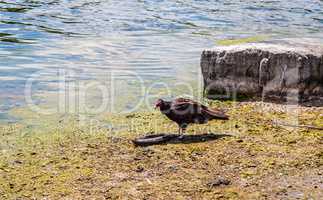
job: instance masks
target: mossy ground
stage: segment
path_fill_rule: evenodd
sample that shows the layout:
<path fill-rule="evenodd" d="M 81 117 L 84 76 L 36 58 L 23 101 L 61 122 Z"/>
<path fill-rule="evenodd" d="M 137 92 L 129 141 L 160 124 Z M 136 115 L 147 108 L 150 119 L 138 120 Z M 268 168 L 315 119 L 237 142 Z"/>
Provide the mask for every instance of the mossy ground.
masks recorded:
<path fill-rule="evenodd" d="M 230 121 L 213 121 L 205 125 L 191 125 L 186 134 L 197 134 L 209 132 L 234 135 L 216 140 L 199 143 L 158 145 L 143 148 L 134 146 L 130 141 L 136 137 L 151 133 L 172 133 L 177 131 L 177 127 L 158 112 L 146 112 L 123 115 L 105 114 L 95 125 L 86 123 L 80 124 L 75 120 L 58 120 L 55 128 L 38 130 L 33 133 L 25 134 L 26 126 L 17 124 L 1 126 L 0 179 L 0 199 L 7 199 L 269 199 L 318 199 L 323 196 L 323 134 L 321 130 L 275 126 L 272 121 L 281 120 L 292 124 L 297 118 L 300 124 L 323 126 L 323 108 L 305 108 L 281 106 L 270 104 L 261 105 L 253 103 L 211 102 L 211 106 L 221 106 L 226 108 L 231 117 Z M 218 186 L 210 184 L 219 178 L 229 180 L 231 184 Z"/>

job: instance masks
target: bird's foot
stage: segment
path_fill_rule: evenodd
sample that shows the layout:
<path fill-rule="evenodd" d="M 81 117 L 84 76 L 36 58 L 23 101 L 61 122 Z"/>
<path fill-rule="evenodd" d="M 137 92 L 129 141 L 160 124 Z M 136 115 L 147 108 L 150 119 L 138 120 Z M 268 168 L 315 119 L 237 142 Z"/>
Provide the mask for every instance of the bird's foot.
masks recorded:
<path fill-rule="evenodd" d="M 181 133 L 178 137 L 178 139 L 183 139 L 184 137 L 183 133 L 182 135 Z"/>

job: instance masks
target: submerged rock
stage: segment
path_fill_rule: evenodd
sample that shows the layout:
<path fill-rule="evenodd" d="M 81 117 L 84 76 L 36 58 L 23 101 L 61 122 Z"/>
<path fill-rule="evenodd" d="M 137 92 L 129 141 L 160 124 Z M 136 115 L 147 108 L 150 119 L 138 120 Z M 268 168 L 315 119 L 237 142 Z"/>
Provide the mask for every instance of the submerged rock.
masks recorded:
<path fill-rule="evenodd" d="M 204 82 L 204 86 L 207 97 L 213 99 L 226 98 L 230 99 L 238 97 L 242 95 L 247 98 L 254 97 L 261 97 L 264 101 L 273 100 L 284 101 L 288 103 L 317 103 L 321 104 L 323 101 L 323 46 L 300 43 L 295 44 L 287 43 L 278 44 L 270 43 L 257 43 L 253 44 L 248 44 L 228 46 L 222 46 L 209 50 L 203 51 L 201 58 L 201 66 Z"/>

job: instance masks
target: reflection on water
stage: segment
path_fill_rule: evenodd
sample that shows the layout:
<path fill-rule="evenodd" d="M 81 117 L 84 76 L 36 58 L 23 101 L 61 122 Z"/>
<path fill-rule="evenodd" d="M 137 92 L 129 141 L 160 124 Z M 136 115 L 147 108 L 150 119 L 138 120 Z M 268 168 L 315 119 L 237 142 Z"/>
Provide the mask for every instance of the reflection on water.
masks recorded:
<path fill-rule="evenodd" d="M 43 103 L 50 102 L 57 103 L 52 96 L 60 88 L 58 73 L 59 69 L 71 70 L 73 74 L 69 81 L 74 82 L 97 80 L 108 85 L 108 74 L 114 71 L 134 72 L 143 80 L 146 87 L 157 81 L 167 82 L 172 88 L 177 82 L 193 84 L 195 88 L 199 81 L 197 77 L 199 69 L 199 61 L 201 50 L 215 45 L 217 40 L 263 35 L 273 38 L 302 37 L 323 38 L 323 2 L 315 0 L 276 1 L 239 1 L 225 0 L 215 1 L 179 0 L 175 1 L 167 0 L 163 1 L 149 0 L 112 1 L 68 0 L 19 0 L 15 1 L 4 0 L 0 2 L 0 103 L 0 120 L 4 119 L 5 113 L 12 108 L 25 103 L 24 96 L 26 81 L 36 74 L 32 89 L 32 95 L 44 99 L 38 101 Z M 119 73 L 118 78 L 122 83 L 116 93 L 118 102 L 122 102 L 129 107 L 134 103 L 135 96 L 139 96 L 137 87 L 133 79 Z M 94 91 L 91 99 L 98 99 Z"/>

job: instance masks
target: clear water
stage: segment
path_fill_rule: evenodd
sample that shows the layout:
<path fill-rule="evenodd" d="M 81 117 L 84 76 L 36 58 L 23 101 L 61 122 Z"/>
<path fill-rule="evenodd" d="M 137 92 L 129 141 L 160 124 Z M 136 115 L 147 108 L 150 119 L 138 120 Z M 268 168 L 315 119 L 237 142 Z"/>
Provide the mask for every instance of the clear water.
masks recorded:
<path fill-rule="evenodd" d="M 90 84 L 95 81 L 109 85 L 111 78 L 109 74 L 114 73 L 117 81 L 114 87 L 115 97 L 115 106 L 118 107 L 118 102 L 131 109 L 137 97 L 147 96 L 147 88 L 156 82 L 163 82 L 168 84 L 170 88 L 181 87 L 175 83 L 197 84 L 201 81 L 198 77 L 200 53 L 203 49 L 213 47 L 218 40 L 264 35 L 270 39 L 306 37 L 323 39 L 323 1 L 317 0 L 261 0 L 249 1 L 227 0 L 131 0 L 125 1 L 105 0 L 0 0 L 0 121 L 9 120 L 8 112 L 13 108 L 26 105 L 26 83 L 32 78 L 31 95 L 36 105 L 60 106 L 61 102 L 57 101 L 60 89 L 77 91 L 84 86 L 83 83 Z M 97 92 L 94 85 L 92 89 L 88 89 L 87 104 L 96 106 L 101 101 L 110 101 Z M 138 79 L 134 79 L 134 74 L 141 78 L 145 87 L 146 94 L 140 92 Z M 75 83 L 67 87 L 60 85 L 60 78 L 63 73 L 68 83 Z M 157 85 L 154 92 L 162 96 L 166 94 L 158 92 Z M 70 111 L 74 109 L 64 109 Z"/>

